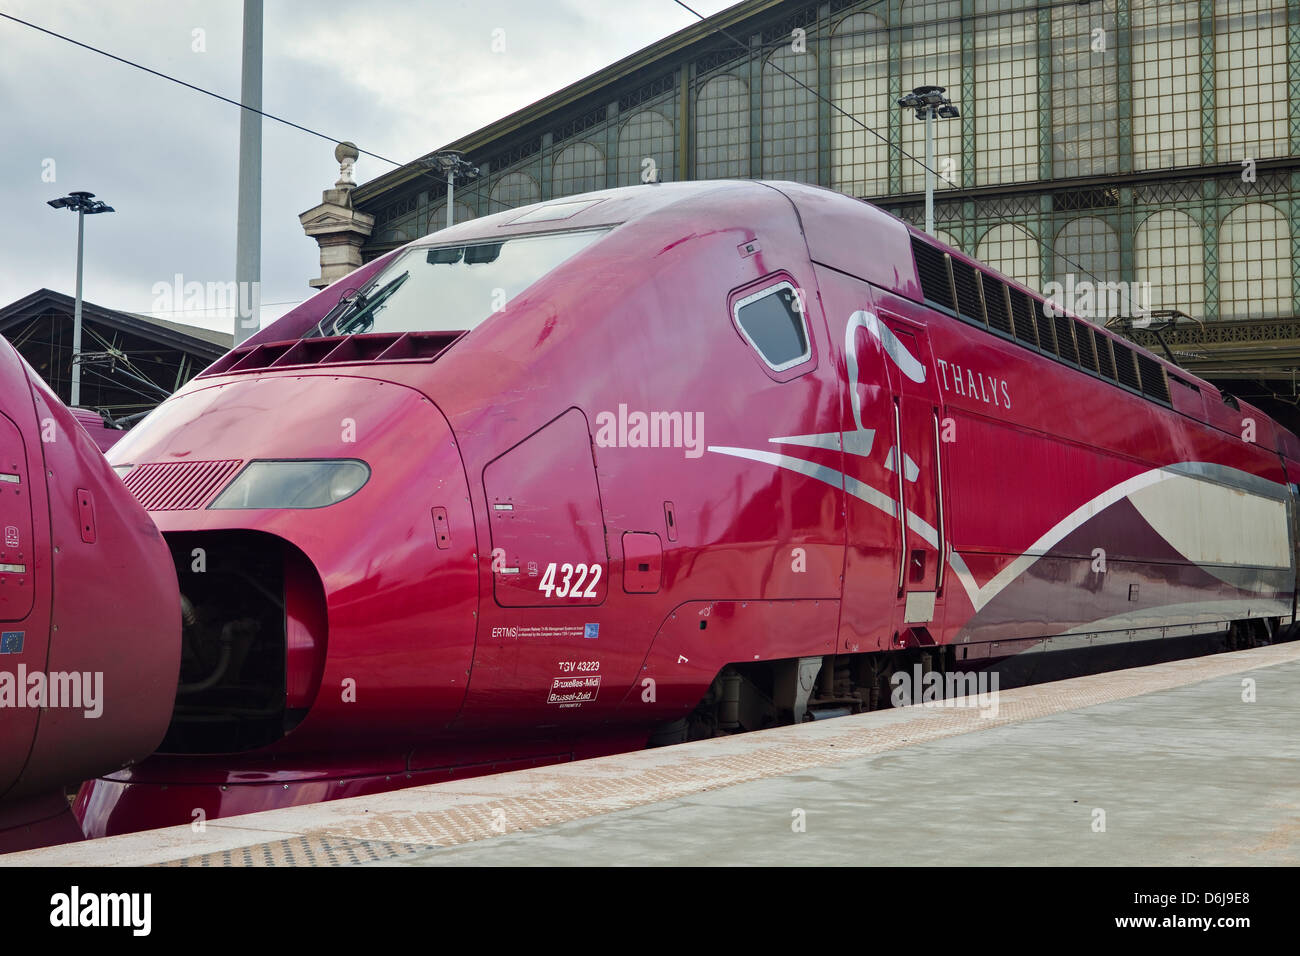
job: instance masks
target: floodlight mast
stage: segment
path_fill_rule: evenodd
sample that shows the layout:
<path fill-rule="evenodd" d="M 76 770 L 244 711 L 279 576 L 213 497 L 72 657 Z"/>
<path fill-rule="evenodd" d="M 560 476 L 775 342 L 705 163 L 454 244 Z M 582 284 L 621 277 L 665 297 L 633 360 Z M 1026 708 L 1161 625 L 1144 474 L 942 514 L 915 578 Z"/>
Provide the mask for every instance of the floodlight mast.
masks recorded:
<path fill-rule="evenodd" d="M 457 180 L 467 184 L 479 176 L 480 170 L 469 163 L 462 152 L 454 150 L 445 150 L 428 157 L 424 163 L 440 170 L 446 178 L 447 186 L 447 201 L 446 226 L 451 227 L 454 223 L 454 191 Z"/>
<path fill-rule="evenodd" d="M 85 191 L 74 191 L 67 196 L 48 201 L 47 204 L 56 209 L 65 208 L 78 213 L 78 233 L 74 322 L 71 364 L 70 407 L 77 407 L 80 402 L 81 358 L 83 286 L 84 217 L 88 214 L 113 213 L 115 209 L 102 201 L 93 198 L 95 194 Z"/>
<path fill-rule="evenodd" d="M 936 118 L 959 118 L 959 109 L 944 95 L 945 87 L 925 85 L 918 87 L 898 100 L 898 106 L 915 112 L 916 118 L 926 123 L 925 144 L 925 232 L 934 236 L 934 134 L 933 123 Z"/>

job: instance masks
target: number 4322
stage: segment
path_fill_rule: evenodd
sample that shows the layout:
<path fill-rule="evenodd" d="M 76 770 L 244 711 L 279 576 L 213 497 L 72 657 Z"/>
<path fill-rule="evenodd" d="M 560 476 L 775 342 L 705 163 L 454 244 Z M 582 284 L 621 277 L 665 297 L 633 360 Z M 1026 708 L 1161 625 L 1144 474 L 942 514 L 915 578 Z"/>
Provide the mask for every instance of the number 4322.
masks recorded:
<path fill-rule="evenodd" d="M 597 598 L 596 586 L 602 574 L 602 569 L 600 565 L 573 564 L 565 563 L 559 566 L 558 572 L 562 579 L 556 584 L 557 564 L 553 562 L 548 565 L 537 588 L 548 598 Z M 590 574 L 590 581 L 586 580 Z"/>

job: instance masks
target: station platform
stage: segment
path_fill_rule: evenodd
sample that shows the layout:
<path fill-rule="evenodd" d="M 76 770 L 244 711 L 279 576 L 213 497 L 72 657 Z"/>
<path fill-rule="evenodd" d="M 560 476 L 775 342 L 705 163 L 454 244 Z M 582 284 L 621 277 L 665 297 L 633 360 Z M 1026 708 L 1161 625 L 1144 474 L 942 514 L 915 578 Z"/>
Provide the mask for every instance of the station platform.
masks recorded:
<path fill-rule="evenodd" d="M 200 832 L 184 826 L 0 856 L 0 866 L 525 865 L 1298 865 L 1300 856 L 1300 641 L 1004 690 L 997 695 L 997 707 L 916 705 L 664 748 L 212 821 Z"/>

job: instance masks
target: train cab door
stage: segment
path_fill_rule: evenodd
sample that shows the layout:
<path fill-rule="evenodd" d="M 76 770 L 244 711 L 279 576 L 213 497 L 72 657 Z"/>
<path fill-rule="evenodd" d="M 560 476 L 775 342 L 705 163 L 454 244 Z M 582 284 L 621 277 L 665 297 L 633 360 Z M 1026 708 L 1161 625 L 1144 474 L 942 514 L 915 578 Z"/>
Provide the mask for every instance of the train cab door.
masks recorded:
<path fill-rule="evenodd" d="M 929 643 L 939 638 L 942 621 L 943 597 L 949 571 L 944 492 L 943 453 L 945 423 L 940 389 L 925 327 L 882 310 L 878 314 L 880 343 L 885 353 L 891 403 L 881 449 L 890 481 L 889 493 L 895 504 L 898 563 L 897 598 L 894 619 L 897 646 Z"/>

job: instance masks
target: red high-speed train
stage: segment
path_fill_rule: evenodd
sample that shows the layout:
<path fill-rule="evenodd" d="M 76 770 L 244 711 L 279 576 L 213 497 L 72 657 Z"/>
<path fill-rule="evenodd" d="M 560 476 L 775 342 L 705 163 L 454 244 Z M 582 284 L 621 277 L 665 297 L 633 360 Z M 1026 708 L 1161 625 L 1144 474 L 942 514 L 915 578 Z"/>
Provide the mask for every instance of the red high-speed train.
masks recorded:
<path fill-rule="evenodd" d="M 157 409 L 108 453 L 173 549 L 186 616 L 180 692 L 159 754 L 83 787 L 77 806 L 87 833 L 106 834 L 377 791 L 867 708 L 887 700 L 889 675 L 902 666 L 970 670 L 1017 653 L 1230 630 L 1241 640 L 1266 640 L 1295 619 L 1294 497 L 1300 442 L 1258 410 L 1092 324 L 1046 309 L 1036 294 L 870 206 L 822 189 L 788 183 L 708 182 L 622 188 L 511 210 L 430 235 L 364 266 L 229 353 Z"/>
<path fill-rule="evenodd" d="M 72 414 L 9 344 L 0 338 L 0 604 L 0 853 L 82 838 L 65 796 L 65 787 L 148 756 L 162 740 L 170 719 L 180 658 L 181 611 L 175 572 L 165 541 Z"/>

